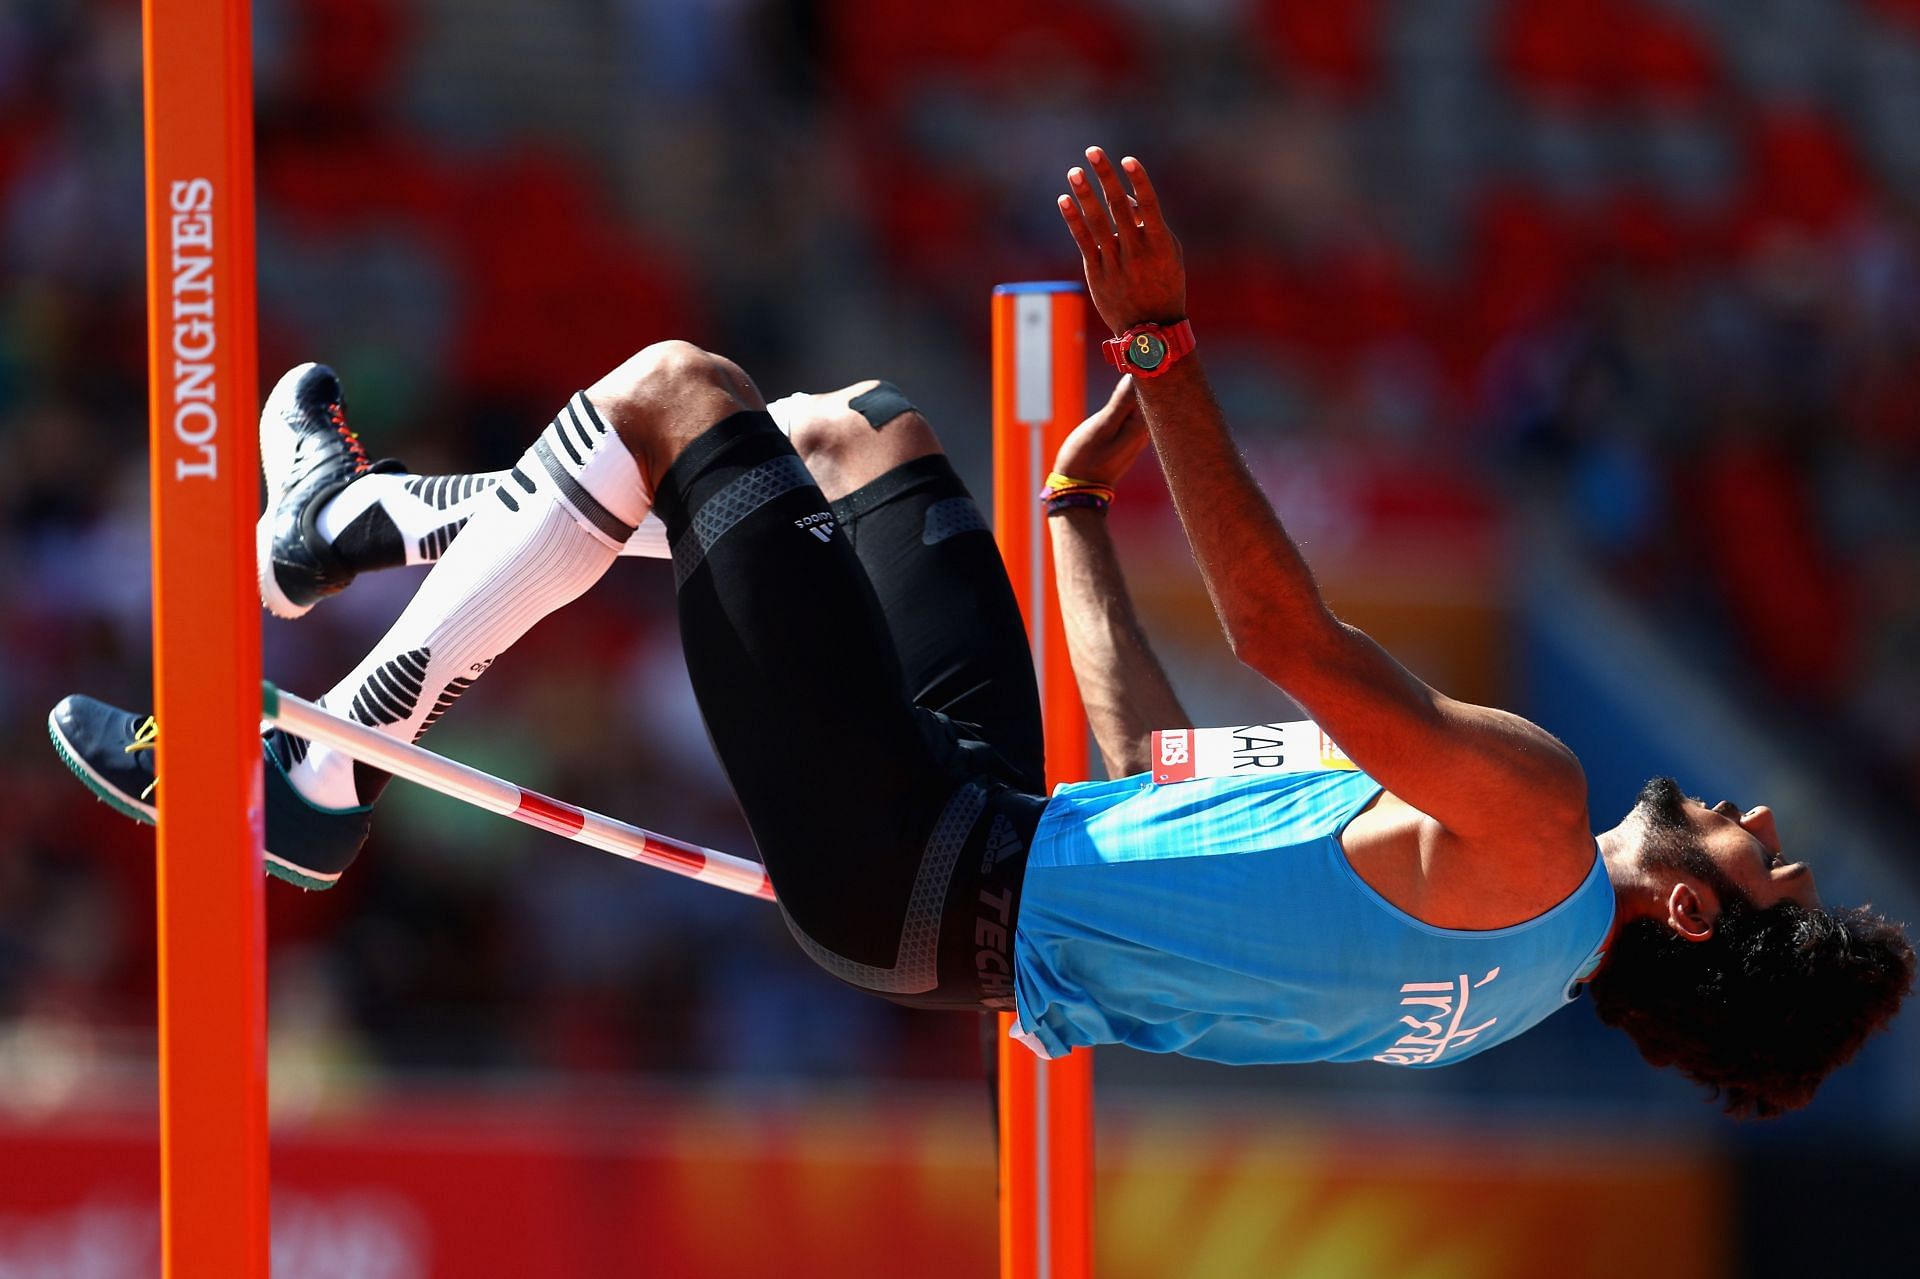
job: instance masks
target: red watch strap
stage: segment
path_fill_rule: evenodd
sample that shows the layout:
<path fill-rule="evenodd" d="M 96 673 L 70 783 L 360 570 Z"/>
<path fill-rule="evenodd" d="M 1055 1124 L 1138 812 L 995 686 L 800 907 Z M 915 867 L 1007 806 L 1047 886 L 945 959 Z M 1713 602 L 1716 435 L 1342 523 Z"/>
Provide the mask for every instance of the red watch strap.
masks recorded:
<path fill-rule="evenodd" d="M 1143 377 L 1158 376 L 1179 359 L 1195 349 L 1197 341 L 1190 321 L 1184 318 L 1173 324 L 1165 326 L 1153 323 L 1146 323 L 1134 326 L 1123 333 L 1102 343 L 1102 353 L 1107 362 L 1115 368 Z M 1133 337 L 1142 332 L 1156 333 L 1167 347 L 1166 355 L 1158 367 L 1150 371 L 1137 368 L 1126 357 L 1127 346 Z"/>

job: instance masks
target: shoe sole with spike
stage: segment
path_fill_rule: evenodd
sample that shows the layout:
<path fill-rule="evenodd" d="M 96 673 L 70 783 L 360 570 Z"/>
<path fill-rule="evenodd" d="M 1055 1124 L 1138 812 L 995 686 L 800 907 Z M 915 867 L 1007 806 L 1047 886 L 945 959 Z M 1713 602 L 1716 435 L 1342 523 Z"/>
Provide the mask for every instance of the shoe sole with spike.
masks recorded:
<path fill-rule="evenodd" d="M 149 759 L 121 761 L 143 717 L 82 695 L 64 697 L 48 715 L 48 735 L 60 760 L 96 797 L 120 814 L 149 825 L 157 823 L 156 806 L 146 798 L 154 778 Z M 280 855 L 263 849 L 264 869 L 271 875 L 306 889 L 325 890 L 336 884 L 364 842 L 370 822 L 370 807 L 331 811 L 314 806 L 299 795 L 270 751 L 263 760 L 266 839 L 283 849 Z"/>

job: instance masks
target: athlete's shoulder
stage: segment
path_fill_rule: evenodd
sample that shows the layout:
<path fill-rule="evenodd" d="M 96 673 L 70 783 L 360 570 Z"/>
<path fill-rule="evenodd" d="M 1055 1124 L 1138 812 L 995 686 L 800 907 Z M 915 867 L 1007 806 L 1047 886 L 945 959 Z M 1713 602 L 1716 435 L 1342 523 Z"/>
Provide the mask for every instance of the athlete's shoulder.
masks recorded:
<path fill-rule="evenodd" d="M 1384 794 L 1369 824 L 1356 833 L 1400 850 L 1398 858 L 1375 852 L 1374 865 L 1399 866 L 1402 872 L 1394 882 L 1399 894 L 1386 894 L 1425 922 L 1441 927 L 1478 930 L 1514 926 L 1539 917 L 1579 891 L 1593 875 L 1598 857 L 1597 844 L 1583 822 L 1572 826 L 1521 826 L 1512 837 L 1463 836 L 1393 796 Z M 1360 868 L 1354 840 L 1348 840 L 1349 854 Z"/>

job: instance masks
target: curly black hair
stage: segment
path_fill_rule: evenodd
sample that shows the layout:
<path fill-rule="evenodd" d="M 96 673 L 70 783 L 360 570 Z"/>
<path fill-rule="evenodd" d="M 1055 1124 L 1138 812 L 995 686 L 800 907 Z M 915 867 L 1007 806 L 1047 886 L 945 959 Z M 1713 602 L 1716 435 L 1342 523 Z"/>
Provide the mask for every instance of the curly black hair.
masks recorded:
<path fill-rule="evenodd" d="M 1710 940 L 1684 940 L 1661 920 L 1641 919 L 1621 927 L 1588 989 L 1600 1019 L 1630 1035 L 1644 1058 L 1655 1067 L 1673 1066 L 1705 1087 L 1735 1117 L 1769 1118 L 1807 1104 L 1824 1077 L 1852 1058 L 1866 1039 L 1889 1021 L 1912 986 L 1916 955 L 1902 928 L 1866 907 L 1830 910 L 1783 903 L 1760 910 L 1738 890 L 1722 884 L 1722 911 Z"/>

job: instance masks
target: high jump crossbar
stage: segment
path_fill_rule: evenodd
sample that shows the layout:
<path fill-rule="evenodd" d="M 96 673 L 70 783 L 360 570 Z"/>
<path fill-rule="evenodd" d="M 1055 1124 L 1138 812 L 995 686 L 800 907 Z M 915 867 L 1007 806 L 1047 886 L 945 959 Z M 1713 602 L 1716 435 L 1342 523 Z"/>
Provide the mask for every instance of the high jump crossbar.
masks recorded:
<path fill-rule="evenodd" d="M 325 744 L 406 780 L 474 806 L 658 869 L 764 900 L 774 901 L 774 892 L 763 866 L 758 862 L 679 840 L 558 800 L 386 734 L 285 692 L 269 682 L 263 684 L 263 718 L 293 735 Z"/>

